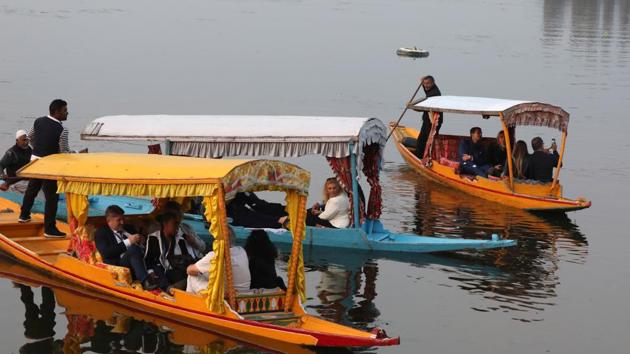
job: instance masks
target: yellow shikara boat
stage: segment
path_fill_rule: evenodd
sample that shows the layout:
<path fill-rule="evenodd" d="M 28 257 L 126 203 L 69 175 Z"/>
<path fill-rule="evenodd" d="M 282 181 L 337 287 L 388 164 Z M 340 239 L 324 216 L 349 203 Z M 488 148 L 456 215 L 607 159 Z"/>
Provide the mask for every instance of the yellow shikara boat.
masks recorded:
<path fill-rule="evenodd" d="M 420 112 L 428 112 L 432 123 L 425 150 L 421 155 L 422 159 L 418 158 L 415 149 L 415 140 L 419 134 L 418 130 L 393 123 L 389 123 L 396 146 L 406 163 L 424 177 L 481 198 L 513 207 L 533 211 L 571 211 L 591 207 L 591 202 L 581 198 L 576 200 L 564 198 L 559 178 L 565 148 L 569 118 L 569 114 L 559 107 L 543 103 L 489 98 L 452 96 L 436 96 L 412 102 L 406 108 Z M 512 145 L 514 141 L 515 127 L 521 125 L 535 125 L 559 129 L 562 133 L 559 162 L 555 170 L 552 183 L 545 183 L 515 178 L 512 159 L 508 158 L 508 177 L 504 179 L 466 176 L 458 174 L 457 152 L 460 141 L 466 137 L 462 136 L 435 134 L 440 112 L 481 115 L 483 118 L 498 117 L 506 138 L 506 148 L 507 156 L 512 156 Z M 488 144 L 496 139 L 484 138 L 481 143 Z"/>
<path fill-rule="evenodd" d="M 19 224 L 17 218 L 16 205 L 0 198 L 0 206 L 4 211 L 0 216 L 0 249 L 18 261 L 58 279 L 144 313 L 152 313 L 157 317 L 170 318 L 191 327 L 219 333 L 223 336 L 249 343 L 271 340 L 296 345 L 323 347 L 383 346 L 399 344 L 399 338 L 388 338 L 382 329 L 365 332 L 317 318 L 306 313 L 302 306 L 305 296 L 305 280 L 302 247 L 305 231 L 306 200 L 310 181 L 310 173 L 292 164 L 269 160 L 213 160 L 173 156 L 112 153 L 52 155 L 32 162 L 18 172 L 19 177 L 57 180 L 59 193 L 66 193 L 70 236 L 64 239 L 44 239 L 41 218 L 35 218 L 31 223 Z M 128 269 L 102 264 L 92 238 L 94 229 L 104 223 L 103 217 L 88 217 L 88 195 L 121 195 L 141 197 L 176 198 L 204 196 L 205 217 L 211 224 L 210 231 L 215 237 L 213 248 L 215 255 L 211 265 L 208 288 L 201 296 L 177 290 L 170 294 L 145 291 L 133 283 Z M 288 270 L 288 290 L 268 293 L 255 292 L 240 294 L 234 290 L 230 263 L 228 229 L 224 203 L 238 192 L 263 190 L 286 192 L 287 211 L 290 219 L 289 228 L 294 239 Z M 128 218 L 128 222 L 143 222 L 141 215 Z"/>
<path fill-rule="evenodd" d="M 109 296 L 96 292 L 91 291 L 84 286 L 75 286 L 71 283 L 63 281 L 46 273 L 16 262 L 0 255 L 0 277 L 4 278 L 29 287 L 47 287 L 52 289 L 57 304 L 64 308 L 63 312 L 68 323 L 67 332 L 63 339 L 63 348 L 65 353 L 79 353 L 85 351 L 84 344 L 92 341 L 115 340 L 119 337 L 111 337 L 111 333 L 127 334 L 129 330 L 129 325 L 132 320 L 141 321 L 150 324 L 155 331 L 159 331 L 168 335 L 168 341 L 177 345 L 193 346 L 195 351 L 203 353 L 225 353 L 242 350 L 246 347 L 254 347 L 278 353 L 302 354 L 315 353 L 315 351 L 308 348 L 276 341 L 267 340 L 262 343 L 246 343 L 227 338 L 209 329 L 191 326 L 170 316 L 164 317 L 151 312 L 146 312 L 129 304 L 118 303 Z M 104 321 L 108 327 L 113 327 L 110 332 L 97 334 L 98 321 Z M 150 330 L 148 335 L 156 335 L 154 331 Z"/>

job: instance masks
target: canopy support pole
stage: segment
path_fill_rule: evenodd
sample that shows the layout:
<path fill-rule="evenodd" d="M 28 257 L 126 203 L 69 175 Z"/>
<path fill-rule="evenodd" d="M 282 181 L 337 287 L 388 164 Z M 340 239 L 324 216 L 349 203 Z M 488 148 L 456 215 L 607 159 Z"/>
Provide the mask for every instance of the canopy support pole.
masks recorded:
<path fill-rule="evenodd" d="M 356 155 L 354 151 L 354 147 L 355 143 L 353 141 L 349 141 L 349 147 L 350 155 L 351 169 L 353 201 L 353 210 L 354 228 L 360 228 L 360 214 L 359 210 L 360 208 L 358 192 L 357 167 Z"/>
<path fill-rule="evenodd" d="M 505 144 L 506 144 L 506 155 L 507 153 L 506 159 L 508 164 L 509 178 L 509 185 L 512 192 L 514 191 L 514 182 L 513 168 L 512 153 L 510 133 L 508 128 L 503 118 L 503 113 L 499 113 L 499 118 L 501 122 L 503 128 Z"/>
<path fill-rule="evenodd" d="M 562 139 L 561 144 L 560 153 L 553 180 L 549 193 L 551 194 L 556 186 L 559 178 L 559 174 L 562 164 L 564 154 L 567 135 L 567 131 L 565 129 L 562 134 Z"/>
<path fill-rule="evenodd" d="M 167 155 L 171 155 L 172 146 L 172 142 L 170 140 L 166 139 L 164 142 L 165 146 L 165 150 L 164 148 L 165 153 L 163 154 Z"/>
<path fill-rule="evenodd" d="M 231 260 L 231 233 L 225 213 L 226 208 L 225 203 L 225 194 L 222 183 L 219 187 L 219 196 L 218 201 L 220 213 L 224 214 L 219 218 L 222 231 L 226 237 L 225 242 L 224 260 L 223 261 L 225 265 L 225 272 L 226 278 L 225 283 L 227 286 L 227 292 L 228 302 L 231 308 L 235 310 L 236 308 L 236 298 L 233 279 L 233 274 Z"/>
<path fill-rule="evenodd" d="M 300 256 L 303 255 L 303 240 L 300 236 L 304 231 L 306 214 L 302 211 L 306 210 L 306 196 L 300 195 L 297 208 L 298 212 L 298 220 L 296 220 L 296 228 L 291 230 L 292 238 L 292 247 L 288 267 L 288 283 L 285 296 L 284 311 L 288 312 L 293 308 L 294 296 L 299 297 L 298 284 L 298 273 L 300 265 Z"/>
<path fill-rule="evenodd" d="M 437 126 L 439 123 L 439 112 L 429 111 L 429 115 L 431 122 L 431 128 L 426 142 L 425 149 L 422 154 L 422 162 L 426 165 L 430 157 L 432 152 L 435 135 L 437 130 Z"/>

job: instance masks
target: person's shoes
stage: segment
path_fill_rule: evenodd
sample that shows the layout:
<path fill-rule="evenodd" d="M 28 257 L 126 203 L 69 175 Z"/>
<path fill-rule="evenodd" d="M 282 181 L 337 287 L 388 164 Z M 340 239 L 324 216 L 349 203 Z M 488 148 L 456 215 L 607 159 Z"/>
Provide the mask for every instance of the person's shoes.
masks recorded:
<path fill-rule="evenodd" d="M 150 291 L 157 289 L 159 286 L 151 276 L 148 276 L 142 283 L 143 290 Z"/>
<path fill-rule="evenodd" d="M 44 232 L 44 236 L 47 238 L 65 238 L 66 236 L 66 234 L 62 232 L 55 228 L 54 230 L 48 230 Z"/>
<path fill-rule="evenodd" d="M 18 222 L 21 223 L 27 223 L 31 221 L 31 217 L 25 217 L 21 216 L 18 218 Z"/>

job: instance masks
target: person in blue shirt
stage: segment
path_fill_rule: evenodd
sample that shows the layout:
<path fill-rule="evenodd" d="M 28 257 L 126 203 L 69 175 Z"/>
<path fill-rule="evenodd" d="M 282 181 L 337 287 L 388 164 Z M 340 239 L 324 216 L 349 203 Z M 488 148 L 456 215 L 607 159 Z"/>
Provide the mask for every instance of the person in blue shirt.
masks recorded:
<path fill-rule="evenodd" d="M 458 151 L 458 156 L 460 164 L 460 170 L 461 174 L 487 177 L 487 172 L 491 167 L 487 161 L 487 153 L 485 147 L 481 144 L 482 135 L 482 131 L 480 127 L 474 127 L 470 129 L 470 138 L 463 139 L 460 143 Z"/>

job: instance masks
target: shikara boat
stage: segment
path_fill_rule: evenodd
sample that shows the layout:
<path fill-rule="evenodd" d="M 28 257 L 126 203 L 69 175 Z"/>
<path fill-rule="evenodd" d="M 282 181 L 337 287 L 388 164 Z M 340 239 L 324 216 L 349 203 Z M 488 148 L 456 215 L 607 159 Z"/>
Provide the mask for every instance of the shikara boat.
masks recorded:
<path fill-rule="evenodd" d="M 81 137 L 85 140 L 126 141 L 143 141 L 164 142 L 166 154 L 215 159 L 225 157 L 246 155 L 250 156 L 299 157 L 315 154 L 325 156 L 334 173 L 351 200 L 352 226 L 342 229 L 307 227 L 305 243 L 311 247 L 330 247 L 382 252 L 413 253 L 497 248 L 514 246 L 517 241 L 500 239 L 496 234 L 490 239 L 434 237 L 395 233 L 386 229 L 379 220 L 382 210 L 379 176 L 383 149 L 386 141 L 387 127 L 377 118 L 347 117 L 265 116 L 182 116 L 158 115 L 154 116 L 107 116 L 93 120 L 84 130 Z M 281 229 L 269 233 L 273 242 L 292 244 L 291 233 Z M 358 179 L 359 171 L 363 171 L 370 187 L 369 200 L 362 201 Z M 245 238 L 250 232 L 244 228 L 235 227 L 238 238 Z"/>
<path fill-rule="evenodd" d="M 32 222 L 21 224 L 17 222 L 17 213 L 6 212 L 11 201 L 0 199 L 4 213 L 0 214 L 0 249 L 17 261 L 56 278 L 127 305 L 139 311 L 173 319 L 183 323 L 251 343 L 270 340 L 296 345 L 319 347 L 344 347 L 397 345 L 400 339 L 387 337 L 382 329 L 366 332 L 320 319 L 306 313 L 302 306 L 306 293 L 302 247 L 306 232 L 305 224 L 306 202 L 310 178 L 310 173 L 292 164 L 269 160 L 217 160 L 172 156 L 110 153 L 58 154 L 33 161 L 17 172 L 19 177 L 57 180 L 59 193 L 66 193 L 69 222 L 70 237 L 62 239 L 43 238 L 43 223 L 35 217 Z M 94 244 L 93 233 L 96 227 L 104 224 L 103 217 L 89 217 L 88 195 L 121 195 L 138 197 L 177 198 L 204 196 L 205 217 L 210 221 L 215 257 L 211 265 L 208 288 L 202 296 L 176 290 L 169 294 L 145 291 L 131 280 L 129 269 L 103 264 Z M 237 293 L 233 287 L 225 201 L 238 192 L 263 190 L 285 192 L 293 242 L 289 263 L 287 291 Z M 126 223 L 145 223 L 142 215 L 128 217 Z"/>
<path fill-rule="evenodd" d="M 421 175 L 434 181 L 487 200 L 530 211 L 567 211 L 578 210 L 590 207 L 592 202 L 581 198 L 575 200 L 563 197 L 559 176 L 565 149 L 569 119 L 569 114 L 561 108 L 547 104 L 535 102 L 488 98 L 452 96 L 437 96 L 411 102 L 407 108 L 419 112 L 428 112 L 433 123 L 425 150 L 422 154 L 416 154 L 415 141 L 419 133 L 417 129 L 390 123 L 397 148 L 406 163 Z M 507 159 L 509 173 L 507 178 L 487 178 L 479 176 L 467 176 L 458 173 L 457 155 L 459 143 L 468 136 L 435 134 L 440 112 L 476 115 L 484 118 L 497 117 L 506 137 L 506 149 L 508 157 L 512 155 L 516 126 L 532 125 L 543 126 L 560 130 L 562 137 L 559 160 L 551 183 L 546 183 L 516 178 L 511 158 Z M 482 144 L 492 144 L 497 139 L 491 138 L 483 138 Z M 445 116 L 444 121 L 448 121 L 452 117 Z M 424 156 L 421 160 L 417 155 Z"/>
<path fill-rule="evenodd" d="M 262 342 L 248 343 L 238 339 L 225 337 L 204 326 L 191 325 L 171 316 L 164 316 L 135 307 L 128 302 L 67 282 L 63 281 L 49 273 L 18 263 L 0 254 L 0 277 L 31 288 L 48 287 L 53 291 L 57 304 L 64 308 L 63 314 L 68 322 L 67 331 L 63 339 L 65 352 L 79 353 L 85 351 L 87 343 L 98 341 L 112 345 L 114 340 L 118 346 L 122 335 L 130 335 L 129 330 L 137 331 L 137 327 L 129 328 L 133 321 L 143 321 L 142 328 L 147 330 L 146 333 L 135 333 L 155 346 L 168 347 L 165 343 L 158 343 L 159 331 L 169 338 L 160 338 L 178 346 L 194 347 L 195 352 L 225 353 L 238 351 L 253 347 L 272 352 L 292 354 L 299 353 L 307 354 L 316 352 L 308 348 L 272 340 Z M 103 321 L 106 326 L 99 326 L 99 321 Z M 143 347 L 144 352 L 155 352 Z M 111 328 L 108 332 L 105 328 Z"/>

